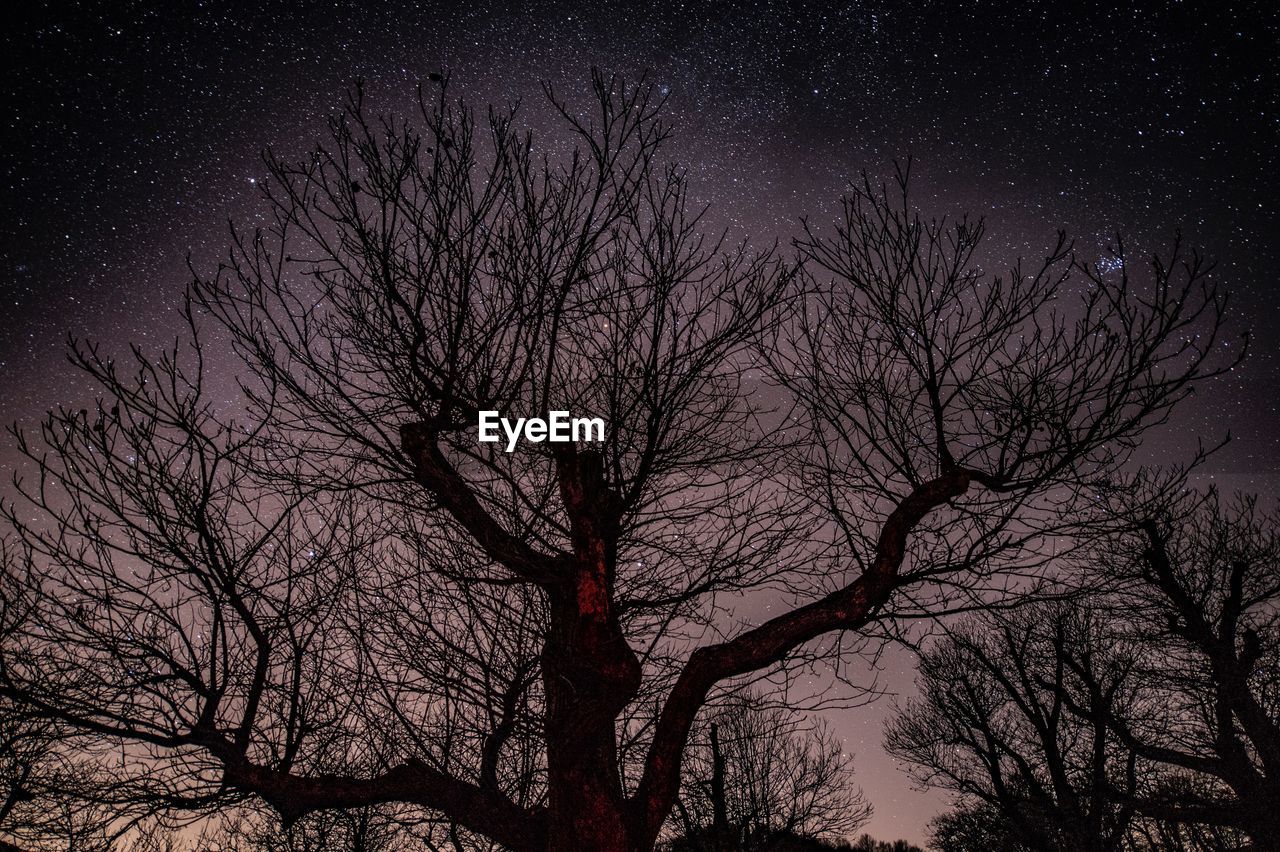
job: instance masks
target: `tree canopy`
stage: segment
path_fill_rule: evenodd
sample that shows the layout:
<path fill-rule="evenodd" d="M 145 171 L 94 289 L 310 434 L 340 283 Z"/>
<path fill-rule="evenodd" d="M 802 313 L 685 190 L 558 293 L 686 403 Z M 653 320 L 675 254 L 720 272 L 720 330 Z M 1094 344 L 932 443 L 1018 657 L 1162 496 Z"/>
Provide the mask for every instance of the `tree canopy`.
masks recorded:
<path fill-rule="evenodd" d="M 796 244 L 730 242 L 690 200 L 687 173 L 664 159 L 663 97 L 650 85 L 597 75 L 583 104 L 546 89 L 567 143 L 544 149 L 509 110 L 478 114 L 450 96 L 446 79 L 426 85 L 413 119 L 371 116 L 358 88 L 320 146 L 299 161 L 268 152 L 261 228 L 232 231 L 228 256 L 216 269 L 195 269 L 184 306 L 189 333 L 167 352 L 73 340 L 70 357 L 98 391 L 16 434 L 30 466 L 4 502 L 8 551 L 0 695 L 20 718 L 57 726 L 60 744 L 89 762 L 80 783 L 107 789 L 118 812 L 200 812 L 251 799 L 274 806 L 287 824 L 319 810 L 382 808 L 450 836 L 522 850 L 639 850 L 653 848 L 676 803 L 694 723 L 724 690 L 816 660 L 845 663 L 909 618 L 972 607 L 1045 566 L 1047 544 L 1196 384 L 1231 366 L 1217 345 L 1225 302 L 1205 262 L 1176 243 L 1170 256 L 1108 272 L 1077 259 L 1061 234 L 1038 261 L 996 272 L 978 263 L 982 220 L 928 218 L 909 201 L 907 175 L 851 183 L 835 223 L 808 221 Z M 557 409 L 606 421 L 603 444 L 521 444 L 515 452 L 475 440 L 477 411 L 539 417 Z M 240 397 L 231 407 L 208 392 L 228 353 Z M 755 618 L 729 617 L 726 608 L 752 591 L 771 595 L 771 609 Z"/>

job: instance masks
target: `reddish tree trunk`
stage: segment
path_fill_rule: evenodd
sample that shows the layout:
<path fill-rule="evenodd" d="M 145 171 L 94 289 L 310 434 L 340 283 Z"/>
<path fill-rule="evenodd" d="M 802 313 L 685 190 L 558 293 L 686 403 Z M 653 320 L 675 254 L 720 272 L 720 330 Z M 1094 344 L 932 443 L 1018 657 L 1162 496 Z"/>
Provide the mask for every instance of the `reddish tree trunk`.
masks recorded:
<path fill-rule="evenodd" d="M 633 653 L 621 641 L 621 631 L 600 630 L 601 624 L 590 614 L 575 611 L 581 600 L 552 600 L 553 632 L 543 653 L 543 674 L 548 703 L 546 721 L 549 799 L 548 804 L 548 850 L 596 850 L 600 852 L 629 852 L 624 793 L 619 775 L 615 725 L 617 717 L 640 685 L 640 666 Z"/>
<path fill-rule="evenodd" d="M 561 489 L 571 520 L 575 552 L 570 581 L 549 587 L 551 628 L 543 651 L 542 668 L 547 701 L 546 732 L 548 770 L 548 851 L 590 850 L 594 852 L 632 852 L 626 802 L 618 765 L 615 722 L 641 685 L 641 665 L 622 632 L 613 601 L 615 538 L 609 512 L 612 496 L 603 487 L 593 453 L 561 460 Z"/>

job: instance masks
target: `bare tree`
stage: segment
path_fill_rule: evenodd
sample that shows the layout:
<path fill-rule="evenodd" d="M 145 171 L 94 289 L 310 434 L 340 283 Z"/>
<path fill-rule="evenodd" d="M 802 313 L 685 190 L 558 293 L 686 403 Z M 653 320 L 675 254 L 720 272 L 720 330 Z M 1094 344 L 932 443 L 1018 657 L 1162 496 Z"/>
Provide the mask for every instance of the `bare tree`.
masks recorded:
<path fill-rule="evenodd" d="M 867 834 L 863 834 L 854 843 L 836 848 L 847 849 L 851 852 L 924 852 L 919 847 L 904 840 L 886 841 L 877 840 Z"/>
<path fill-rule="evenodd" d="M 980 808 L 974 814 L 997 813 L 1011 842 L 1035 848 L 1104 852 L 1126 849 L 1133 815 L 1133 806 L 1117 800 L 1115 790 L 1131 801 L 1139 782 L 1134 754 L 1116 742 L 1105 722 L 1083 719 L 1070 712 L 1067 693 L 1074 688 L 1066 645 L 1088 657 L 1106 678 L 1099 680 L 1098 700 L 1116 703 L 1129 687 L 1130 666 L 1116 634 L 1108 630 L 1107 620 L 1089 611 L 1060 605 L 1042 605 L 968 621 L 920 657 L 920 697 L 912 700 L 889 728 L 886 741 L 889 751 L 909 763 L 919 783 L 952 791 Z"/>
<path fill-rule="evenodd" d="M 1139 487 L 1148 497 L 1119 510 L 1120 534 L 1106 540 L 1097 558 L 1109 590 L 1108 602 L 1136 648 L 1132 672 L 1138 688 L 1133 699 L 1125 703 L 1099 702 L 1104 677 L 1095 659 L 1072 649 L 1067 661 L 1084 686 L 1076 711 L 1106 723 L 1139 757 L 1176 772 L 1181 783 L 1133 802 L 1145 815 L 1166 821 L 1233 828 L 1247 833 L 1258 848 L 1272 848 L 1280 836 L 1280 535 L 1276 516 L 1261 511 L 1252 497 L 1225 505 L 1215 490 L 1204 494 L 1147 483 Z"/>
<path fill-rule="evenodd" d="M 954 802 L 952 808 L 935 817 L 930 823 L 930 847 L 938 852 L 1035 852 L 1035 847 L 1029 846 L 1018 837 L 1016 827 L 1012 821 L 1008 820 L 998 807 L 980 800 Z"/>
<path fill-rule="evenodd" d="M 4 647 L 2 694 L 32 714 L 65 726 L 118 776 L 134 800 L 198 811 L 260 797 L 290 823 L 316 811 L 394 804 L 513 849 L 636 850 L 652 848 L 678 797 L 689 733 L 715 691 L 826 649 L 893 626 L 895 618 L 969 603 L 999 575 L 1036 569 L 1036 542 L 1056 524 L 1046 502 L 1070 509 L 1082 484 L 1110 474 L 1197 380 L 1212 375 L 1222 300 L 1197 257 L 1154 263 L 1145 283 L 1075 265 L 1063 239 L 1036 272 L 993 278 L 972 265 L 982 223 L 934 224 L 914 215 L 904 196 L 856 186 L 833 238 L 811 235 L 795 262 L 718 239 L 688 201 L 684 174 L 658 157 L 667 133 L 654 89 L 596 76 L 591 104 L 580 109 L 547 92 L 568 137 L 545 149 L 497 109 L 482 124 L 440 84 L 422 97 L 420 124 L 369 118 L 358 90 L 324 146 L 299 163 L 269 155 L 264 227 L 234 234 L 228 260 L 189 289 L 190 337 L 159 357 L 136 349 L 120 362 L 94 344 L 74 343 L 71 358 L 101 389 L 97 403 L 51 412 L 37 433 L 18 433 L 36 474 L 18 482 L 4 514 L 26 548 L 24 584 L 35 601 L 30 622 Z M 478 411 L 530 416 L 561 410 L 604 418 L 609 432 L 601 445 L 525 444 L 513 452 L 475 440 Z M 746 626 L 724 617 L 725 597 L 759 589 L 796 605 Z M 230 374 L 239 385 L 233 405 L 208 385 Z M 763 409 L 781 394 L 786 421 Z"/>
<path fill-rule="evenodd" d="M 980 812 L 998 814 L 1009 836 L 1028 847 L 1104 849 L 1215 849 L 1239 847 L 1246 834 L 1259 849 L 1274 843 L 1275 794 L 1269 753 L 1280 741 L 1277 725 L 1277 595 L 1275 523 L 1248 500 L 1223 508 L 1215 491 L 1205 495 L 1169 485 L 1168 478 L 1116 491 L 1124 511 L 1109 503 L 1093 517 L 1107 533 L 1091 551 L 1082 602 L 983 616 L 923 655 L 921 666 L 923 693 L 890 728 L 889 748 L 915 765 L 919 781 L 955 791 Z M 946 828 L 960 828 L 972 821 L 958 819 Z"/>
<path fill-rule="evenodd" d="M 853 757 L 825 724 L 810 722 L 792 710 L 770 705 L 749 693 L 718 708 L 692 735 L 685 761 L 686 775 L 673 817 L 674 848 L 711 852 L 722 850 L 770 850 L 777 843 L 798 837 L 840 839 L 850 836 L 870 818 L 871 810 L 853 780 Z"/>

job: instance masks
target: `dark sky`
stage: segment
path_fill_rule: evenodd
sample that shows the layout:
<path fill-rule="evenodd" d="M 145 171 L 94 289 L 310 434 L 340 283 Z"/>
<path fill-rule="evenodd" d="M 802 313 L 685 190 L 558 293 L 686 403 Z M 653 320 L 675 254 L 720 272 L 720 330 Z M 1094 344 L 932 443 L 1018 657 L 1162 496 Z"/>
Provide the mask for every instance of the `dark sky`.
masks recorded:
<path fill-rule="evenodd" d="M 44 4 L 4 28 L 5 97 L 0 154 L 0 417 L 23 420 L 58 402 L 82 404 L 90 391 L 64 367 L 63 342 L 68 331 L 123 348 L 127 341 L 160 344 L 172 337 L 188 252 L 204 265 L 224 250 L 228 218 L 249 226 L 262 209 L 254 182 L 263 175 L 261 148 L 301 153 L 321 139 L 321 125 L 353 78 L 365 78 L 376 102 L 404 108 L 427 73 L 447 68 L 458 90 L 479 103 L 524 97 L 536 126 L 541 79 L 569 93 L 583 91 L 592 64 L 667 87 L 677 134 L 671 151 L 692 172 L 694 193 L 713 204 L 716 220 L 764 242 L 790 234 L 799 215 L 828 216 L 845 182 L 863 167 L 883 175 L 894 158 L 914 156 L 917 200 L 931 212 L 969 211 L 989 217 L 991 260 L 1038 255 L 1061 227 L 1073 234 L 1083 257 L 1101 259 L 1112 232 L 1124 230 L 1137 254 L 1164 247 L 1176 227 L 1219 262 L 1218 273 L 1233 292 L 1233 331 L 1254 330 L 1252 355 L 1236 373 L 1203 394 L 1143 449 L 1149 460 L 1176 460 L 1197 439 L 1235 438 L 1204 472 L 1225 487 L 1273 494 L 1280 477 L 1280 326 L 1275 321 L 1279 232 L 1280 17 L 1275 4 L 1162 3 L 1143 9 L 1051 3 L 782 4 L 626 6 L 608 2 L 477 4 L 388 3 L 258 4 L 111 3 Z M 859 757 L 860 777 L 878 811 L 870 830 L 882 837 L 923 838 L 923 823 L 941 800 L 912 793 L 878 746 L 884 706 L 836 720 Z M 908 688 L 910 672 L 889 672 L 887 686 Z"/>

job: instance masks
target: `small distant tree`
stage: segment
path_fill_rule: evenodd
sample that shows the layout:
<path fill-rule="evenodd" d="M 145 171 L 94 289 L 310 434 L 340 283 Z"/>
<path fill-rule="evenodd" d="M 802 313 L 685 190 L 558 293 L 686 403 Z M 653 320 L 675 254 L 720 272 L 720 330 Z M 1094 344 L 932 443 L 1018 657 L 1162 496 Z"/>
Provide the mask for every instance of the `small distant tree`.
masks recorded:
<path fill-rule="evenodd" d="M 254 798 L 275 807 L 286 827 L 316 812 L 396 806 L 511 850 L 650 850 L 678 799 L 691 730 L 715 694 L 818 656 L 844 662 L 908 617 L 971 605 L 1044 565 L 1043 542 L 1199 381 L 1230 365 L 1217 341 L 1224 301 L 1202 261 L 1177 249 L 1140 280 L 1077 262 L 1062 236 L 1039 263 L 994 276 L 976 263 L 982 221 L 926 219 L 907 202 L 905 174 L 894 187 L 855 184 L 834 227 L 813 222 L 793 255 L 727 242 L 690 201 L 685 174 L 659 156 L 668 133 L 657 91 L 597 75 L 585 109 L 547 92 L 564 137 L 543 148 L 501 109 L 480 120 L 433 82 L 415 123 L 371 117 L 358 90 L 323 145 L 297 161 L 269 154 L 261 229 L 233 232 L 227 260 L 193 279 L 185 307 L 190 332 L 170 351 L 117 353 L 75 341 L 70 355 L 99 397 L 50 412 L 38 429 L 17 431 L 29 468 L 4 503 L 5 524 L 21 543 L 20 584 L 33 606 L 1 651 L 0 695 L 26 716 L 58 723 L 68 744 L 113 773 L 113 800 L 197 813 Z M 608 440 L 598 445 L 531 443 L 512 451 L 475 440 L 482 410 L 527 417 L 562 410 L 604 418 Z M 756 591 L 774 596 L 769 614 L 742 625 L 724 618 L 729 598 Z"/>
<path fill-rule="evenodd" d="M 1040 847 L 1031 846 L 1018 838 L 1014 821 L 1008 819 L 1000 807 L 975 799 L 958 803 L 949 810 L 934 818 L 930 823 L 930 847 L 938 852 L 1038 852 Z"/>
<path fill-rule="evenodd" d="M 868 834 L 864 834 L 851 844 L 843 844 L 835 848 L 852 850 L 852 852 L 924 852 L 919 847 L 904 840 L 886 841 L 877 840 Z"/>
<path fill-rule="evenodd" d="M 719 852 L 723 850 L 771 850 L 779 839 L 800 838 L 843 839 L 867 822 L 872 811 L 853 779 L 853 757 L 824 723 L 808 721 L 794 711 L 770 705 L 755 696 L 746 695 L 709 714 L 707 722 L 695 729 L 686 758 L 686 774 L 672 820 L 677 839 L 672 847 L 697 852 Z"/>

